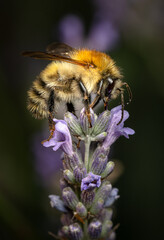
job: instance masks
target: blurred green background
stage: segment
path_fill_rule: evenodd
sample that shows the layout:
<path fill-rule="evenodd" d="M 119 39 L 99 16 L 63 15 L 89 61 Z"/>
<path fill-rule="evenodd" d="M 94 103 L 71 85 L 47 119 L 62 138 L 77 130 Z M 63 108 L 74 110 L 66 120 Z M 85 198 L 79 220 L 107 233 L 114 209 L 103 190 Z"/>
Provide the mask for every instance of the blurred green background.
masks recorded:
<path fill-rule="evenodd" d="M 2 1 L 0 12 L 1 23 L 0 68 L 0 105 L 1 114 L 0 122 L 0 240 L 52 239 L 47 232 L 51 231 L 56 233 L 60 225 L 59 220 L 61 214 L 49 206 L 48 194 L 59 194 L 60 162 L 50 149 L 43 149 L 40 142 L 47 137 L 47 122 L 33 119 L 26 109 L 26 93 L 32 82 L 42 69 L 46 66 L 47 62 L 24 58 L 19 54 L 25 50 L 44 50 L 47 45 L 54 41 L 62 41 L 70 44 L 74 47 L 81 46 L 93 47 L 105 51 L 113 57 L 121 68 L 126 82 L 130 84 L 133 94 L 133 101 L 127 108 L 130 114 L 130 118 L 125 125 L 134 129 L 137 133 L 128 140 L 120 138 L 114 146 L 112 153 L 112 157 L 121 161 L 124 169 L 123 173 L 114 185 L 119 188 L 121 197 L 117 202 L 114 223 L 120 222 L 120 227 L 117 231 L 117 239 L 127 240 L 150 239 L 161 239 L 163 235 L 163 203 L 164 199 L 163 186 L 164 159 L 163 153 L 164 93 L 164 68 L 163 64 L 164 44 L 164 22 L 163 13 L 164 7 L 163 0 L 89 0 L 77 1 L 73 0 L 47 1 L 32 0 L 24 1 Z M 110 106 L 117 106 L 117 101 Z"/>

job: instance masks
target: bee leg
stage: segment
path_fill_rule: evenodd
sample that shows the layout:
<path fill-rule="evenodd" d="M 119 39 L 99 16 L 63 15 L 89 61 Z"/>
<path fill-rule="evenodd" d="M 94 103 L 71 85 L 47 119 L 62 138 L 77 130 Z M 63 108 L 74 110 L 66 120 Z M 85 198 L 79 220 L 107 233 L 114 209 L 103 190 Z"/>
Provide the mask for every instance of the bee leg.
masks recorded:
<path fill-rule="evenodd" d="M 50 140 L 53 136 L 55 129 L 55 124 L 53 120 L 54 105 L 54 101 L 55 95 L 54 96 L 54 91 L 53 89 L 50 93 L 48 100 L 48 104 L 49 116 L 48 118 L 49 124 L 50 135 L 49 135 L 48 139 L 47 139 L 43 141 L 42 140 L 42 144 L 45 142 Z"/>
<path fill-rule="evenodd" d="M 43 143 L 48 141 L 52 138 L 55 131 L 55 124 L 53 120 L 53 119 L 51 112 L 48 118 L 49 124 L 49 129 L 50 133 L 49 137 L 41 142 L 43 145 Z"/>
<path fill-rule="evenodd" d="M 125 82 L 122 84 L 125 85 L 128 92 L 129 98 L 129 100 L 126 104 L 128 105 L 132 100 L 132 92 L 130 86 Z"/>
<path fill-rule="evenodd" d="M 89 125 L 90 129 L 92 126 L 91 122 L 90 109 L 90 97 L 87 90 L 82 82 L 80 80 L 79 85 L 81 90 L 83 94 L 83 101 L 85 106 L 86 112 L 87 118 L 88 116 L 88 120 L 90 127 Z"/>
<path fill-rule="evenodd" d="M 75 110 L 74 106 L 72 102 L 66 104 L 67 106 L 67 110 L 72 113 L 76 116 L 75 111 Z"/>
<path fill-rule="evenodd" d="M 94 108 L 99 102 L 101 99 L 100 98 L 102 90 L 103 84 L 103 79 L 102 79 L 99 84 L 98 90 L 96 95 L 93 101 L 90 105 L 90 108 Z"/>
<path fill-rule="evenodd" d="M 104 110 L 107 110 L 108 106 L 108 103 L 110 99 L 108 98 L 110 97 L 105 97 L 103 101 L 104 101 Z"/>
<path fill-rule="evenodd" d="M 116 124 L 118 125 L 122 122 L 124 115 L 124 93 L 120 88 L 119 91 L 120 89 L 121 99 L 121 104 L 122 108 L 121 111 L 122 109 L 121 113 L 122 112 L 120 121 Z"/>
<path fill-rule="evenodd" d="M 80 148 L 80 144 L 81 140 L 78 138 L 77 146 L 78 150 Z"/>

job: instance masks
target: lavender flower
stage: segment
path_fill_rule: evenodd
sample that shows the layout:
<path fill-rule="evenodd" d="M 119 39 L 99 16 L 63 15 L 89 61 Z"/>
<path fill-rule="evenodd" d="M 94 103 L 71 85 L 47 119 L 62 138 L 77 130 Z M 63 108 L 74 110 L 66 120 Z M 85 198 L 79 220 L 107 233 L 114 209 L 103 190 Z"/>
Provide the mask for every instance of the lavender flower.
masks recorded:
<path fill-rule="evenodd" d="M 112 48 L 116 46 L 118 42 L 119 38 L 119 33 L 118 28 L 114 22 L 109 20 L 109 18 L 105 16 L 103 17 L 99 17 L 99 12 L 96 12 L 96 13 L 93 19 L 90 30 L 87 37 L 84 36 L 84 25 L 82 21 L 78 16 L 74 15 L 68 15 L 63 18 L 60 22 L 58 27 L 59 29 L 59 36 L 61 41 L 69 44 L 76 47 L 82 46 L 84 45 L 92 49 L 96 49 L 100 51 L 104 51 Z"/>
<path fill-rule="evenodd" d="M 72 46 L 77 47 L 82 44 L 83 39 L 84 35 L 84 26 L 82 21 L 78 16 L 71 14 L 67 15 L 60 21 L 58 28 L 59 28 L 59 32 L 60 40 L 69 44 Z"/>
<path fill-rule="evenodd" d="M 65 212 L 67 212 L 66 206 L 65 206 L 63 201 L 61 200 L 59 196 L 55 195 L 49 195 L 51 207 L 53 207 L 54 209 L 54 207 L 60 211 Z"/>
<path fill-rule="evenodd" d="M 120 197 L 118 194 L 118 190 L 119 191 L 117 188 L 113 188 L 106 200 L 104 207 L 110 207 L 114 202 L 114 201 Z"/>
<path fill-rule="evenodd" d="M 88 38 L 86 40 L 86 44 L 89 48 L 94 49 L 98 49 L 99 51 L 103 51 L 107 49 L 111 49 L 113 47 L 117 45 L 119 38 L 119 34 L 118 30 L 113 23 L 104 18 L 102 19 L 96 19 L 93 23 L 90 30 Z"/>
<path fill-rule="evenodd" d="M 52 120 L 56 123 L 55 126 L 55 130 L 53 136 L 50 140 L 43 143 L 43 146 L 48 147 L 54 146 L 53 147 L 54 152 L 60 148 L 67 154 L 71 156 L 73 154 L 72 145 L 72 139 L 69 130 L 67 126 L 67 124 L 64 120 L 60 120 L 54 119 Z"/>
<path fill-rule="evenodd" d="M 124 136 L 127 138 L 135 132 L 132 129 L 124 127 L 124 122 L 129 116 L 128 112 L 124 110 L 124 117 L 122 122 L 118 125 L 116 124 L 120 121 L 121 115 L 121 106 L 117 107 L 112 109 L 111 112 L 105 111 L 98 116 L 91 110 L 91 118 L 92 126 L 89 125 L 88 118 L 84 109 L 82 109 L 79 120 L 72 114 L 67 112 L 65 116 L 65 121 L 54 119 L 55 124 L 55 131 L 51 140 L 44 143 L 45 147 L 53 146 L 53 150 L 55 151 L 60 148 L 64 151 L 63 162 L 63 175 L 60 181 L 60 184 L 62 192 L 62 200 L 57 195 L 50 195 L 51 202 L 51 206 L 56 208 L 64 213 L 61 219 L 64 226 L 59 230 L 58 236 L 64 239 L 82 240 L 84 236 L 88 239 L 114 239 L 115 235 L 112 229 L 113 224 L 111 219 L 112 217 L 112 210 L 109 208 L 119 196 L 117 188 L 112 188 L 110 181 L 106 180 L 107 176 L 114 170 L 114 162 L 108 160 L 108 155 L 110 151 L 110 146 L 117 140 L 119 136 Z M 85 150 L 83 156 L 74 144 L 73 146 L 72 141 L 73 135 L 75 135 L 84 142 Z M 98 141 L 91 153 L 91 142 L 95 141 Z"/>
<path fill-rule="evenodd" d="M 90 172 L 86 177 L 82 179 L 81 187 L 81 191 L 86 190 L 93 189 L 97 187 L 100 187 L 101 183 L 101 176 L 97 175 L 94 174 Z"/>
<path fill-rule="evenodd" d="M 124 116 L 122 122 L 118 125 L 117 125 L 121 118 L 122 110 L 121 111 L 121 106 L 117 106 L 111 110 L 111 113 L 108 127 L 107 132 L 107 136 L 104 141 L 103 143 L 103 147 L 106 149 L 107 149 L 121 136 L 125 136 L 123 137 L 129 138 L 129 135 L 132 135 L 136 132 L 132 129 L 127 127 L 124 127 L 124 123 L 129 117 L 129 113 L 126 111 L 124 111 Z"/>

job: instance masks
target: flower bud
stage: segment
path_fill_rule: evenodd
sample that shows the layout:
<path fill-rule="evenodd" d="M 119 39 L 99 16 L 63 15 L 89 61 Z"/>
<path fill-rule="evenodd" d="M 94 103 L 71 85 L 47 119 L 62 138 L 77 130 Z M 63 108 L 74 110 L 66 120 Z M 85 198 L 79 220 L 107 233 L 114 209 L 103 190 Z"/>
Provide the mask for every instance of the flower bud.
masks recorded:
<path fill-rule="evenodd" d="M 106 131 L 108 127 L 108 123 L 110 118 L 110 111 L 107 110 L 105 111 L 104 112 L 100 114 L 95 123 L 93 128 L 92 135 L 96 136 L 100 134 L 101 133 Z"/>
<path fill-rule="evenodd" d="M 67 169 L 69 169 L 71 172 L 72 170 L 70 163 L 70 157 L 68 155 L 64 154 L 64 156 L 62 160 L 64 170 Z"/>
<path fill-rule="evenodd" d="M 72 169 L 73 169 L 73 171 L 76 166 L 80 166 L 83 162 L 82 162 L 80 157 L 79 156 L 77 152 L 75 152 L 74 151 L 73 156 L 71 160 L 73 161 L 70 161 Z"/>
<path fill-rule="evenodd" d="M 91 141 L 102 141 L 107 135 L 107 133 L 105 132 L 103 132 L 97 135 L 98 136 L 93 136 L 91 137 Z"/>
<path fill-rule="evenodd" d="M 89 125 L 88 117 L 86 113 L 86 109 L 84 108 L 83 108 L 80 113 L 80 123 L 82 127 L 83 131 L 86 135 L 91 131 L 90 124 Z M 95 115 L 92 109 L 90 107 L 90 116 L 92 127 L 95 121 Z"/>
<path fill-rule="evenodd" d="M 96 219 L 95 219 L 89 224 L 88 231 L 89 235 L 91 239 L 98 239 L 100 237 L 102 229 L 102 225 L 100 221 Z"/>
<path fill-rule="evenodd" d="M 80 166 L 78 167 L 79 166 L 75 167 L 75 168 L 73 172 L 74 174 L 74 176 L 77 182 L 81 182 L 84 177 L 85 179 L 85 177 L 87 173 L 85 166 L 84 168 L 83 165 Z"/>
<path fill-rule="evenodd" d="M 75 183 L 75 179 L 73 173 L 69 170 L 67 169 L 63 171 L 63 175 L 65 179 L 66 180 L 70 183 Z"/>
<path fill-rule="evenodd" d="M 68 112 L 66 112 L 64 118 L 64 119 L 67 123 L 68 126 L 70 130 L 73 135 L 82 136 L 83 136 L 83 132 L 79 122 L 77 118 L 72 113 Z"/>
<path fill-rule="evenodd" d="M 82 161 L 77 152 L 73 152 L 72 156 L 65 155 L 63 162 L 66 170 L 67 169 L 68 169 L 72 171 L 74 170 L 76 166 L 81 166 L 82 162 Z"/>
<path fill-rule="evenodd" d="M 76 205 L 76 213 L 81 217 L 85 218 L 87 215 L 87 210 L 84 205 L 80 202 Z"/>
<path fill-rule="evenodd" d="M 111 193 L 112 186 L 109 181 L 104 181 L 101 186 L 97 191 L 95 196 L 95 200 L 93 201 L 97 201 L 100 197 L 101 198 L 105 201 L 109 195 L 110 191 Z"/>
<path fill-rule="evenodd" d="M 67 187 L 63 189 L 62 195 L 64 203 L 70 208 L 74 210 L 76 209 L 76 206 L 79 201 L 73 190 L 69 187 Z"/>
<path fill-rule="evenodd" d="M 102 222 L 104 222 L 108 220 L 111 220 L 113 214 L 113 210 L 110 208 L 111 209 L 106 209 L 104 208 L 101 212 L 101 214 L 99 216 L 99 220 Z"/>
<path fill-rule="evenodd" d="M 108 157 L 105 151 L 98 151 L 100 150 L 96 151 L 97 153 L 98 154 L 94 154 L 94 160 L 93 158 L 92 163 L 90 171 L 94 173 L 95 174 L 100 175 L 104 170 L 106 168 Z"/>
<path fill-rule="evenodd" d="M 60 181 L 60 187 L 62 191 L 65 187 L 68 187 L 68 182 L 63 178 L 61 178 Z"/>
<path fill-rule="evenodd" d="M 82 202 L 85 206 L 88 210 L 91 206 L 93 202 L 95 195 L 94 191 L 92 190 L 84 190 L 83 192 L 82 190 L 81 196 Z"/>
<path fill-rule="evenodd" d="M 62 214 L 60 219 L 62 224 L 68 226 L 72 223 L 72 219 L 73 217 L 72 213 L 69 212 L 67 213 Z"/>
<path fill-rule="evenodd" d="M 104 200 L 101 198 L 100 198 L 96 201 L 94 201 L 90 210 L 90 214 L 91 213 L 95 215 L 97 215 L 103 208 L 104 204 Z"/>
<path fill-rule="evenodd" d="M 109 153 L 108 149 L 106 149 L 102 148 L 104 147 L 98 146 L 95 151 L 94 151 L 90 160 L 89 167 L 90 169 L 92 165 L 92 164 L 95 160 L 96 159 L 100 158 L 98 157 L 100 156 L 101 157 L 105 157 L 103 158 L 108 157 L 108 153 Z"/>
<path fill-rule="evenodd" d="M 69 234 L 72 240 L 81 240 L 83 236 L 83 234 L 82 229 L 78 223 L 73 223 L 75 224 L 71 224 L 69 227 Z"/>
<path fill-rule="evenodd" d="M 61 230 L 64 235 L 65 236 L 69 236 L 69 227 L 67 226 L 63 226 Z"/>
<path fill-rule="evenodd" d="M 112 228 L 113 224 L 111 220 L 107 220 L 103 222 L 102 227 L 101 237 L 104 238 L 108 235 Z"/>
<path fill-rule="evenodd" d="M 49 195 L 50 201 L 51 208 L 52 207 L 58 209 L 58 210 L 63 212 L 67 212 L 67 210 L 65 206 L 63 201 L 61 200 L 59 196 L 55 195 Z"/>
<path fill-rule="evenodd" d="M 105 170 L 101 173 L 101 177 L 104 178 L 106 178 L 109 174 L 110 176 L 110 174 L 113 170 L 115 165 L 114 162 L 110 161 L 109 161 L 106 166 Z"/>

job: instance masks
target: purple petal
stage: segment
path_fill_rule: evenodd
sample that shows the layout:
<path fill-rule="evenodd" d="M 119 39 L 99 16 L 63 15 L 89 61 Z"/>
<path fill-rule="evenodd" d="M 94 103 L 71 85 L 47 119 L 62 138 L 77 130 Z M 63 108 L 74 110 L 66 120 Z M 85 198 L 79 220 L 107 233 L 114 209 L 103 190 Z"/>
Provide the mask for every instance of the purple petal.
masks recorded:
<path fill-rule="evenodd" d="M 109 121 L 109 125 L 107 131 L 107 136 L 104 141 L 103 143 L 103 147 L 107 149 L 121 136 L 123 136 L 127 138 L 129 138 L 129 135 L 132 135 L 136 132 L 130 128 L 124 128 L 124 121 L 125 121 L 129 118 L 129 114 L 128 112 L 124 110 L 124 114 L 122 122 L 118 125 L 117 125 L 121 118 L 122 114 L 122 106 L 120 105 L 111 110 L 111 116 Z"/>
<path fill-rule="evenodd" d="M 55 119 L 52 120 L 56 123 L 58 123 L 58 122 L 63 124 L 67 126 L 67 124 L 65 120 L 61 120 L 53 118 Z"/>
<path fill-rule="evenodd" d="M 56 123 L 55 126 L 55 131 L 53 135 L 52 139 L 51 139 L 43 144 L 46 148 L 47 147 L 53 146 L 53 150 L 55 151 L 59 149 L 61 147 L 66 154 L 71 155 L 72 155 L 73 152 L 72 147 L 72 139 L 69 130 L 67 126 L 67 124 L 64 120 L 60 120 L 54 119 L 52 120 Z"/>
<path fill-rule="evenodd" d="M 88 173 L 86 177 L 82 179 L 81 186 L 81 191 L 95 188 L 100 186 L 101 184 L 101 176 L 93 174 L 91 171 L 90 173 Z"/>
<path fill-rule="evenodd" d="M 43 143 L 44 148 L 45 147 L 49 147 L 54 146 L 55 142 L 55 141 L 52 137 L 50 140 Z"/>
<path fill-rule="evenodd" d="M 120 120 L 122 116 L 122 106 L 119 106 L 111 110 L 111 121 L 116 123 L 117 124 Z M 124 122 L 125 121 L 129 118 L 129 113 L 125 110 L 124 109 L 124 114 L 122 122 L 118 125 L 118 127 L 121 123 L 121 126 Z"/>
<path fill-rule="evenodd" d="M 54 134 L 53 133 L 53 138 L 55 142 L 60 141 L 65 141 L 65 135 L 57 130 L 57 129 L 56 127 Z"/>
<path fill-rule="evenodd" d="M 55 144 L 53 148 L 54 151 L 56 151 L 62 146 L 64 142 L 55 142 Z"/>
<path fill-rule="evenodd" d="M 57 122 L 55 126 L 55 130 L 57 130 L 59 132 L 64 134 L 65 135 L 69 135 L 69 131 L 67 125 L 62 123 L 63 122 Z"/>
<path fill-rule="evenodd" d="M 129 135 L 132 135 L 136 132 L 132 129 L 127 127 L 119 130 L 119 134 L 121 137 L 121 135 L 129 139 Z M 116 131 L 116 133 L 117 133 L 117 132 Z"/>
<path fill-rule="evenodd" d="M 67 125 L 62 124 L 64 123 L 58 122 L 55 126 L 56 130 L 60 132 L 60 135 L 62 132 L 65 138 L 65 141 L 69 141 L 67 142 L 72 145 L 71 142 L 72 144 L 71 137 L 68 127 L 67 126 Z"/>
<path fill-rule="evenodd" d="M 67 143 L 68 144 L 63 144 L 62 147 L 63 150 L 67 155 L 72 156 L 73 155 L 72 144 L 71 145 Z"/>
<path fill-rule="evenodd" d="M 111 109 L 111 114 L 113 114 L 117 112 L 122 109 L 122 106 L 120 105 Z"/>

